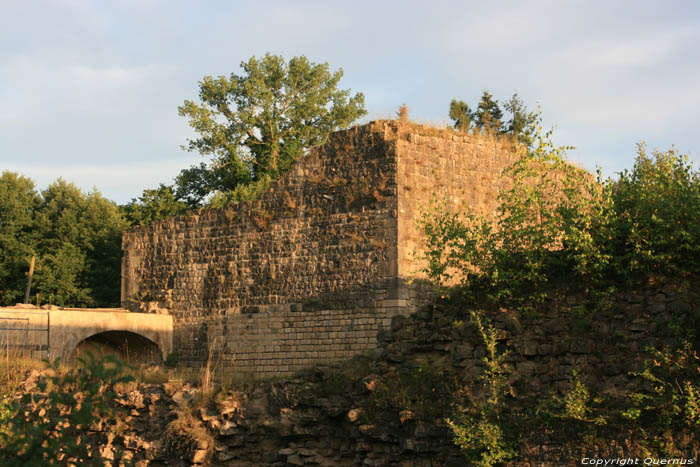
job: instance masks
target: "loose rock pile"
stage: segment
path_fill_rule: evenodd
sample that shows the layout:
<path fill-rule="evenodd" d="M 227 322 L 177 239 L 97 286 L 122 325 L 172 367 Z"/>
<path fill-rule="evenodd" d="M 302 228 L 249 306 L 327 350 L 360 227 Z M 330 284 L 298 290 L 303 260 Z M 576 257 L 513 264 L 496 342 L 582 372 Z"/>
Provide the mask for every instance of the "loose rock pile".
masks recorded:
<path fill-rule="evenodd" d="M 252 383 L 235 390 L 207 396 L 191 385 L 141 385 L 123 395 L 120 401 L 128 416 L 116 425 L 107 421 L 95 427 L 94 437 L 101 442 L 103 453 L 135 460 L 136 466 L 314 466 L 468 466 L 452 439 L 452 433 L 443 419 L 455 415 L 458 389 L 468 387 L 473 397 L 479 397 L 479 379 L 484 367 L 485 346 L 462 308 L 445 303 L 434 309 L 426 309 L 410 317 L 398 317 L 378 336 L 379 346 L 373 354 L 327 367 L 310 368 L 282 381 Z M 661 284 L 618 296 L 591 320 L 581 311 L 591 299 L 579 294 L 563 294 L 547 303 L 545 312 L 531 318 L 512 310 L 497 310 L 487 315 L 498 331 L 499 349 L 508 352 L 510 406 L 519 410 L 550 394 L 561 394 L 568 389 L 573 368 L 597 393 L 622 395 L 639 389 L 643 382 L 629 373 L 642 368 L 645 347 L 678 339 L 676 327 L 698 312 L 692 294 L 671 284 Z M 573 465 L 587 451 L 602 457 L 635 457 L 641 452 L 635 441 L 611 428 L 609 440 L 585 447 L 575 432 L 546 433 L 535 430 L 524 433 L 516 466 Z M 687 456 L 698 456 L 698 436 L 690 434 L 684 444 Z"/>

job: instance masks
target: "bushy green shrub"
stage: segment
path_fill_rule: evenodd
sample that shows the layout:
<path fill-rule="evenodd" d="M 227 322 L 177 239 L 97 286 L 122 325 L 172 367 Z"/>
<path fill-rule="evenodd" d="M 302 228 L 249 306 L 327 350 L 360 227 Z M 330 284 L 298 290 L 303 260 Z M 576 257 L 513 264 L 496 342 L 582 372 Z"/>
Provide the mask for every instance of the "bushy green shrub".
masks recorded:
<path fill-rule="evenodd" d="M 213 195 L 206 203 L 206 207 L 211 208 L 221 208 L 236 203 L 258 199 L 262 193 L 269 188 L 273 180 L 271 176 L 263 174 L 259 180 L 246 184 L 241 184 L 229 191 L 216 191 Z"/>
<path fill-rule="evenodd" d="M 577 370 L 573 370 L 569 383 L 569 387 L 562 396 L 554 394 L 541 400 L 536 409 L 536 415 L 546 423 L 554 419 L 565 422 L 581 422 L 585 425 L 606 425 L 609 421 L 603 413 L 603 407 L 607 401 L 604 397 L 596 394 L 585 384 Z"/>
<path fill-rule="evenodd" d="M 535 305 L 546 297 L 548 286 L 562 276 L 584 288 L 605 290 L 614 282 L 630 282 L 654 275 L 689 275 L 698 271 L 700 264 L 700 176 L 686 160 L 674 150 L 654 153 L 650 158 L 641 144 L 633 169 L 621 173 L 618 180 L 598 178 L 564 160 L 567 147 L 556 147 L 550 141 L 551 132 L 543 134 L 538 126 L 534 143 L 529 151 L 503 173 L 513 184 L 501 193 L 495 220 L 477 217 L 471 213 L 452 213 L 437 201 L 425 212 L 419 224 L 426 242 L 423 271 L 439 288 L 460 283 L 467 286 L 485 285 L 494 301 Z"/>
<path fill-rule="evenodd" d="M 644 274 L 685 275 L 698 271 L 700 264 L 700 174 L 688 163 L 687 156 L 682 156 L 674 149 L 664 152 L 655 151 L 649 156 L 644 145 L 640 143 L 634 167 L 630 171 L 624 170 L 616 182 L 609 182 L 614 209 L 614 233 L 609 248 L 615 260 L 618 273 L 623 274 L 632 272 Z"/>
<path fill-rule="evenodd" d="M 476 282 L 475 278 L 490 285 L 495 299 L 499 301 L 525 298 L 528 303 L 542 298 L 542 291 L 551 278 L 556 277 L 563 271 L 573 271 L 578 276 L 587 280 L 600 276 L 610 261 L 610 255 L 598 239 L 609 227 L 609 197 L 601 184 L 589 173 L 566 162 L 564 156 L 569 147 L 555 147 L 550 140 L 551 132 L 542 134 L 541 127 L 536 127 L 535 142 L 530 150 L 503 173 L 512 183 L 511 187 L 499 195 L 499 204 L 495 221 L 477 217 L 470 213 L 452 213 L 436 202 L 424 215 L 419 225 L 425 234 L 427 266 L 422 270 L 439 285 L 454 283 L 457 277 L 466 285 Z"/>
<path fill-rule="evenodd" d="M 165 363 L 167 367 L 172 368 L 176 368 L 180 361 L 179 353 L 172 352 L 167 355 Z"/>

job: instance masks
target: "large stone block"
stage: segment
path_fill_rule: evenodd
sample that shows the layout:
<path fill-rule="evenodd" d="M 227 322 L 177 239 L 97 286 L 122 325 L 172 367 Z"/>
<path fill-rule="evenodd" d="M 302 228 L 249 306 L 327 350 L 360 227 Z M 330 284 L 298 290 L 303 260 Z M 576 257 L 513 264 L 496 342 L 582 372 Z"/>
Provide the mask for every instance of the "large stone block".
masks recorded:
<path fill-rule="evenodd" d="M 175 347 L 186 360 L 197 361 L 216 338 L 227 343 L 219 350 L 236 358 L 273 347 L 274 356 L 256 364 L 260 370 L 285 368 L 312 363 L 300 345 L 323 345 L 314 358 L 335 359 L 375 346 L 378 329 L 390 326 L 392 316 L 409 314 L 430 302 L 429 289 L 405 282 L 421 269 L 422 236 L 416 223 L 433 198 L 446 199 L 451 206 L 487 216 L 492 215 L 499 189 L 507 185 L 499 173 L 517 157 L 498 140 L 405 123 L 379 121 L 332 134 L 325 145 L 315 148 L 257 200 L 221 209 L 203 210 L 129 230 L 123 236 L 122 301 L 147 300 L 172 311 L 175 322 Z M 326 342 L 348 344 L 350 351 L 335 347 Z"/>

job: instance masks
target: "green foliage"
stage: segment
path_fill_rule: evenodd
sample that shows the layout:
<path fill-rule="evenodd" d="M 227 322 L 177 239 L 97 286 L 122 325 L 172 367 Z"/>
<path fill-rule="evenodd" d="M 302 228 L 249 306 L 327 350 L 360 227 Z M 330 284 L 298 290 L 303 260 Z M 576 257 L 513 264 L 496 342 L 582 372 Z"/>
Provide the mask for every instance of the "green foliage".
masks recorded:
<path fill-rule="evenodd" d="M 4 430 L 0 432 L 0 458 L 4 465 L 52 466 L 57 465 L 104 465 L 98 446 L 92 445 L 86 433 L 92 425 L 100 421 L 114 420 L 117 410 L 114 405 L 115 394 L 113 390 L 114 384 L 128 382 L 131 378 L 123 374 L 123 364 L 112 356 L 98 361 L 90 354 L 87 360 L 80 360 L 80 366 L 62 373 L 56 361 L 48 366 L 54 375 L 41 378 L 37 383 L 38 391 L 23 394 L 19 400 L 12 400 L 9 405 L 11 416 L 7 417 Z"/>
<path fill-rule="evenodd" d="M 476 111 L 472 111 L 467 103 L 453 99 L 450 104 L 449 111 L 449 116 L 454 122 L 454 128 L 466 132 L 471 131 L 510 135 L 526 147 L 530 147 L 533 142 L 533 124 L 539 120 L 539 110 L 530 113 L 516 92 L 501 108 L 498 102 L 488 91 L 484 91 Z M 509 121 L 503 123 L 504 111 L 508 112 L 511 116 Z"/>
<path fill-rule="evenodd" d="M 261 194 L 269 188 L 272 182 L 271 176 L 264 174 L 260 179 L 245 185 L 239 185 L 229 191 L 218 191 L 207 201 L 206 206 L 212 208 L 217 208 L 224 207 L 231 204 L 246 201 L 258 199 Z"/>
<path fill-rule="evenodd" d="M 445 203 L 435 202 L 419 222 L 426 241 L 424 271 L 444 296 L 449 285 L 463 285 L 449 292 L 449 296 L 474 302 L 486 297 L 489 305 L 517 305 L 526 315 L 544 309 L 539 306 L 564 280 L 566 287 L 580 287 L 581 291 L 603 299 L 574 310 L 570 317 L 571 329 L 587 330 L 592 326 L 588 308 L 599 310 L 609 307 L 608 293 L 619 287 L 629 288 L 660 276 L 673 276 L 685 283 L 698 272 L 700 221 L 700 177 L 687 160 L 673 150 L 648 156 L 642 145 L 632 170 L 623 172 L 617 181 L 597 179 L 565 161 L 566 147 L 555 147 L 537 124 L 527 153 L 504 172 L 513 184 L 500 194 L 497 214 L 494 221 L 448 210 Z M 620 429 L 636 435 L 640 446 L 653 452 L 678 455 L 679 433 L 694 435 L 700 432 L 700 363 L 694 350 L 687 344 L 677 352 L 657 351 L 638 375 L 644 380 L 644 388 L 627 399 L 598 395 L 574 372 L 567 392 L 528 405 L 540 407 L 533 413 L 503 405 L 500 367 L 495 350 L 495 330 L 487 331 L 477 322 L 488 351 L 482 378 L 488 382 L 485 400 L 472 401 L 448 422 L 459 445 L 473 464 L 494 465 L 515 455 L 510 442 L 522 434 L 524 427 L 536 427 L 550 433 L 560 433 L 568 443 L 568 433 L 578 433 L 587 447 Z M 675 334 L 694 335 L 693 312 L 667 325 Z"/>
<path fill-rule="evenodd" d="M 175 190 L 175 198 L 182 201 L 190 208 L 195 208 L 201 205 L 211 192 L 224 189 L 229 184 L 221 182 L 224 180 L 221 172 L 224 167 L 220 164 L 209 166 L 203 162 L 198 165 L 194 165 L 187 169 L 184 169 L 177 175 L 173 189 Z M 233 183 L 235 186 L 236 182 L 234 179 Z"/>
<path fill-rule="evenodd" d="M 540 113 L 539 109 L 535 111 L 530 112 L 516 92 L 504 105 L 504 109 L 511 114 L 511 119 L 504 126 L 501 131 L 506 134 L 516 137 L 518 141 L 526 147 L 530 148 L 534 142 L 534 131 L 536 126 L 532 124 L 538 122 L 540 117 Z"/>
<path fill-rule="evenodd" d="M 34 183 L 30 179 L 11 172 L 4 171 L 0 177 L 0 305 L 9 305 L 23 300 L 30 257 L 36 253 L 35 247 L 37 238 L 37 234 L 34 228 L 38 206 L 42 200 L 34 188 Z"/>
<path fill-rule="evenodd" d="M 586 172 L 566 162 L 564 157 L 567 147 L 555 147 L 550 140 L 551 132 L 543 133 L 538 125 L 533 131 L 535 137 L 533 147 L 503 173 L 512 181 L 512 187 L 500 194 L 496 220 L 492 221 L 472 215 L 449 212 L 437 202 L 421 219 L 420 226 L 426 239 L 425 257 L 428 265 L 422 270 L 437 284 L 453 284 L 459 278 L 464 285 L 472 284 L 474 277 L 490 285 L 495 301 L 539 302 L 544 296 L 544 289 L 550 278 L 572 270 L 580 279 L 592 280 L 599 276 L 610 260 L 610 256 L 596 239 L 606 231 L 607 199 L 600 185 Z"/>
<path fill-rule="evenodd" d="M 577 370 L 573 370 L 569 385 L 569 390 L 561 397 L 555 395 L 541 407 L 539 411 L 550 416 L 564 420 L 572 420 L 588 424 L 599 425 L 606 425 L 607 421 L 606 417 L 597 413 L 602 412 L 601 407 L 603 403 L 603 398 L 593 395 L 590 390 L 582 380 Z"/>
<path fill-rule="evenodd" d="M 5 171 L 0 179 L 0 263 L 0 305 L 9 305 L 23 299 L 30 256 L 37 256 L 32 290 L 44 300 L 58 305 L 87 306 L 109 306 L 119 304 L 119 283 L 121 259 L 121 233 L 127 225 L 118 207 L 95 191 L 85 194 L 74 185 L 58 179 L 39 194 L 35 192 L 31 180 Z"/>
<path fill-rule="evenodd" d="M 317 64 L 310 62 L 303 56 L 293 58 L 287 62 L 282 57 L 268 53 L 261 60 L 254 57 L 240 64 L 244 74 L 217 77 L 206 76 L 199 84 L 201 105 L 187 99 L 179 109 L 179 115 L 189 117 L 190 125 L 201 137 L 188 142 L 187 149 L 214 156 L 211 165 L 196 166 L 182 172 L 177 180 L 177 195 L 191 206 L 198 205 L 213 191 L 224 193 L 268 176 L 274 179 L 289 169 L 295 160 L 311 147 L 323 143 L 330 132 L 346 127 L 366 113 L 364 106 L 364 96 L 360 93 L 351 96 L 350 91 L 338 89 L 338 84 L 343 74 L 342 69 L 331 73 L 327 64 Z"/>
<path fill-rule="evenodd" d="M 478 223 L 474 216 L 468 215 L 468 222 L 464 222 L 458 213 L 448 211 L 445 203 L 434 202 L 430 209 L 425 212 L 419 222 L 419 227 L 423 234 L 426 246 L 422 258 L 428 264 L 420 271 L 426 273 L 438 289 L 442 293 L 447 285 L 451 285 L 460 277 L 467 280 L 472 272 L 478 268 L 478 263 L 488 260 L 477 255 L 478 251 L 486 253 L 487 249 L 483 242 L 491 238 L 491 224 L 484 222 Z"/>
<path fill-rule="evenodd" d="M 500 291 L 497 297 L 510 300 L 528 290 L 534 291 L 527 299 L 536 298 L 548 281 L 564 272 L 573 271 L 576 277 L 585 281 L 598 277 L 610 260 L 610 256 L 595 239 L 605 231 L 607 223 L 607 199 L 599 184 L 586 172 L 568 163 L 564 158 L 567 147 L 556 147 L 550 142 L 551 131 L 543 134 L 538 127 L 532 149 L 505 171 L 504 175 L 512 180 L 512 187 L 500 195 L 497 226 L 492 227 L 493 237 L 488 239 L 492 261 L 482 265 L 482 270 Z"/>
<path fill-rule="evenodd" d="M 517 453 L 512 448 L 505 440 L 504 434 L 500 425 L 491 421 L 486 413 L 481 413 L 479 418 L 464 416 L 460 417 L 457 422 L 447 419 L 447 423 L 453 431 L 455 438 L 453 442 L 463 450 L 471 465 L 482 467 L 489 467 L 500 464 L 515 457 Z"/>
<path fill-rule="evenodd" d="M 449 118 L 455 121 L 454 126 L 456 129 L 467 132 L 471 126 L 471 121 L 473 117 L 473 113 L 466 102 L 453 99 L 450 104 L 449 113 Z"/>
<path fill-rule="evenodd" d="M 42 191 L 42 202 L 39 208 L 36 228 L 40 236 L 37 246 L 36 291 L 44 300 L 57 305 L 87 306 L 106 305 L 116 306 L 119 302 L 119 288 L 114 285 L 119 283 L 121 260 L 121 232 L 128 226 L 117 205 L 106 199 L 97 191 L 84 194 L 73 184 L 59 179 Z"/>
<path fill-rule="evenodd" d="M 462 449 L 471 465 L 487 467 L 500 464 L 516 456 L 516 452 L 504 429 L 503 413 L 505 406 L 503 398 L 508 391 L 508 370 L 505 363 L 508 353 L 500 353 L 497 348 L 497 330 L 491 325 L 485 328 L 480 317 L 476 312 L 471 313 L 472 322 L 480 334 L 485 345 L 487 354 L 483 360 L 485 367 L 480 377 L 485 394 L 483 400 L 472 399 L 468 407 L 459 406 L 460 410 L 454 419 L 446 419 L 447 423 L 453 431 L 455 444 Z"/>
<path fill-rule="evenodd" d="M 166 366 L 173 368 L 177 367 L 178 364 L 180 360 L 179 355 L 176 353 L 172 352 L 167 355 L 165 362 Z"/>
<path fill-rule="evenodd" d="M 475 312 L 471 312 L 471 318 L 473 323 L 479 332 L 486 347 L 487 354 L 484 358 L 485 369 L 480 378 L 487 391 L 488 398 L 486 402 L 497 412 L 502 402 L 502 397 L 507 393 L 508 389 L 507 377 L 509 373 L 505 365 L 505 360 L 507 357 L 507 352 L 503 353 L 499 353 L 497 347 L 497 331 L 491 323 L 487 328 L 482 323 L 480 316 Z"/>
<path fill-rule="evenodd" d="M 475 124 L 476 128 L 493 132 L 499 132 L 503 126 L 502 120 L 503 114 L 498 104 L 498 103 L 488 91 L 484 91 L 474 116 Z"/>
<path fill-rule="evenodd" d="M 648 157 L 642 145 L 633 169 L 622 173 L 618 181 L 597 178 L 565 161 L 566 147 L 556 147 L 551 142 L 551 132 L 543 133 L 537 122 L 532 130 L 533 142 L 525 155 L 504 171 L 504 176 L 513 182 L 511 187 L 500 194 L 496 219 L 492 221 L 466 213 L 449 212 L 441 203 L 435 202 L 424 215 L 419 224 L 426 240 L 424 272 L 440 287 L 461 281 L 463 285 L 485 284 L 494 301 L 535 305 L 543 300 L 551 283 L 564 276 L 574 280 L 583 288 L 606 291 L 612 281 L 633 283 L 653 275 L 690 275 L 698 271 L 700 264 L 700 176 L 685 159 L 673 150 Z"/>
<path fill-rule="evenodd" d="M 666 152 L 655 151 L 649 156 L 644 144 L 640 144 L 634 167 L 621 173 L 618 181 L 610 184 L 610 189 L 615 211 L 615 230 L 610 247 L 616 259 L 618 273 L 633 272 L 644 275 L 652 274 L 673 275 L 694 273 L 700 266 L 700 174 L 687 162 L 687 156 L 683 156 L 673 149 Z"/>
<path fill-rule="evenodd" d="M 0 399 L 0 440 L 4 439 L 5 437 L 10 436 L 9 426 L 11 419 L 13 415 L 11 398 L 7 395 L 3 395 Z"/>
<path fill-rule="evenodd" d="M 126 216 L 130 223 L 134 225 L 146 225 L 158 220 L 184 214 L 187 210 L 187 204 L 177 199 L 171 187 L 161 184 L 158 189 L 149 189 L 145 190 L 139 199 L 134 199 L 124 208 Z"/>
<path fill-rule="evenodd" d="M 645 391 L 634 393 L 629 396 L 631 407 L 623 413 L 625 417 L 647 426 L 653 426 L 662 432 L 668 431 L 675 432 L 681 428 L 700 429 L 700 358 L 689 342 L 685 342 L 681 347 L 673 351 L 667 349 L 659 350 L 651 348 L 646 350 L 653 356 L 645 364 L 643 371 L 633 374 L 642 378 L 645 382 Z"/>

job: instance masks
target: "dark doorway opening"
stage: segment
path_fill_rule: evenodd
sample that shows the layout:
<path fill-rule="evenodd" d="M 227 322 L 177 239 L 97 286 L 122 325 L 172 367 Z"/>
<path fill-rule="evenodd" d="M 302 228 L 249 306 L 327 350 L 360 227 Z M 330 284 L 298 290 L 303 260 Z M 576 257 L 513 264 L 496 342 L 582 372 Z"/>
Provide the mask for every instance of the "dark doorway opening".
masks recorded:
<path fill-rule="evenodd" d="M 80 342 L 73 353 L 73 358 L 85 355 L 86 351 L 90 351 L 94 356 L 104 356 L 112 354 L 129 364 L 136 364 L 157 363 L 162 361 L 161 353 L 157 346 L 154 342 L 147 338 L 138 334 L 127 331 L 108 331 L 96 334 Z"/>

